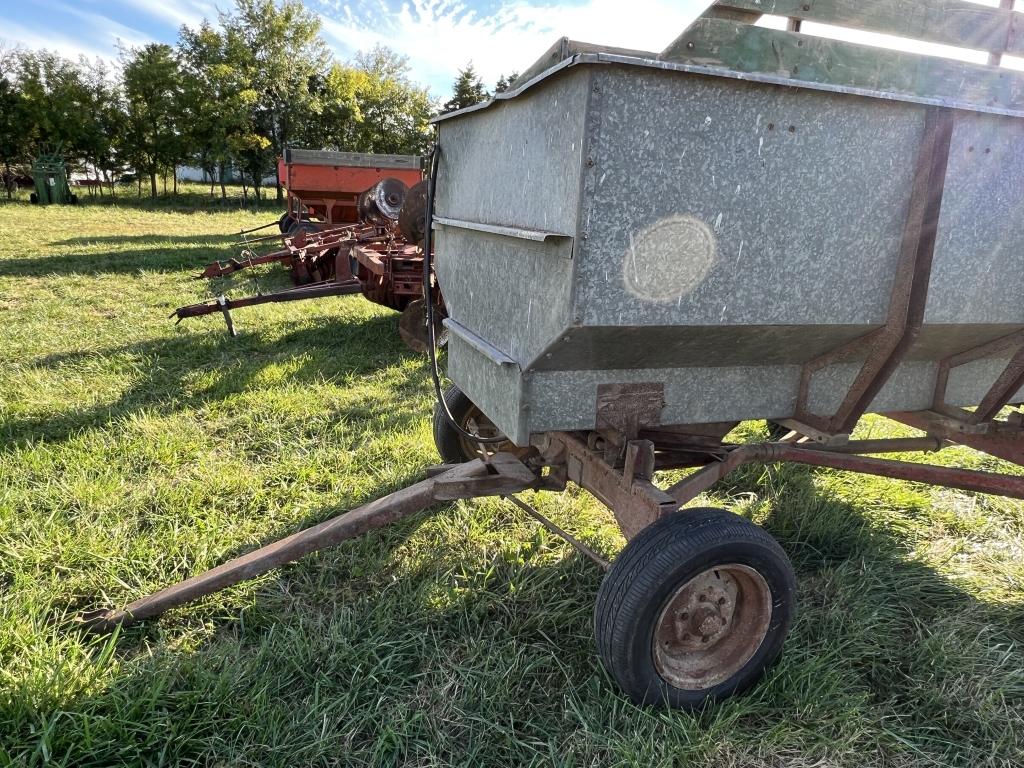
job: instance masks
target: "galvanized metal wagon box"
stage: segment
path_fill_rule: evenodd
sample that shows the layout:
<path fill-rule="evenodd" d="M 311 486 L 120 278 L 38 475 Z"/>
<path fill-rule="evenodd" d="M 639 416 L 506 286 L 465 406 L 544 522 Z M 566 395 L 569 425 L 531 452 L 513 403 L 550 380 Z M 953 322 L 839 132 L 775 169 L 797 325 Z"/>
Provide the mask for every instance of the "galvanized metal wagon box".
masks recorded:
<path fill-rule="evenodd" d="M 727 69 L 650 55 L 597 52 L 580 52 L 490 103 L 439 120 L 441 158 L 435 207 L 436 266 L 450 311 L 449 375 L 510 439 L 525 446 L 533 433 L 599 428 L 603 385 L 650 383 L 663 388 L 664 406 L 646 426 L 837 414 L 864 361 L 885 357 L 908 334 L 883 386 L 870 394 L 865 411 L 921 410 L 932 405 L 940 360 L 1024 328 L 1024 305 L 1013 298 L 1024 290 L 1024 183 L 1024 124 L 1019 120 L 1020 96 L 977 103 L 960 94 L 900 93 Z M 978 405 L 1015 350 L 950 371 L 946 401 L 955 405 Z M 937 217 L 933 255 L 920 257 L 925 248 L 927 217 Z M 924 308 L 918 328 L 905 319 Z M 813 369 L 801 395 L 802 371 Z"/>

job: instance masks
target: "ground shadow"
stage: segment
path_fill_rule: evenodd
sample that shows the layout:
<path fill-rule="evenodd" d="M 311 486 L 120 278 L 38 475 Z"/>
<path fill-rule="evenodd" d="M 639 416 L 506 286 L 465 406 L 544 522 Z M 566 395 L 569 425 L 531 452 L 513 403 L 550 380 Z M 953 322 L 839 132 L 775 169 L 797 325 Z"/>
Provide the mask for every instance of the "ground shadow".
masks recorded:
<path fill-rule="evenodd" d="M 143 235 L 125 238 L 110 238 L 110 243 L 129 242 L 138 247 L 98 252 L 60 254 L 19 259 L 11 258 L 0 260 L 0 277 L 14 277 L 19 278 L 61 276 L 75 274 L 133 274 L 143 271 L 167 273 L 193 269 L 198 273 L 206 263 L 229 257 L 232 253 L 228 246 L 237 239 L 234 235 L 197 234 L 192 236 Z M 100 242 L 108 242 L 108 238 L 81 238 L 80 245 Z"/>
<path fill-rule="evenodd" d="M 60 442 L 87 429 L 103 427 L 136 412 L 167 414 L 195 408 L 259 388 L 254 382 L 266 367 L 280 362 L 282 349 L 296 351 L 302 363 L 289 372 L 289 378 L 298 382 L 318 383 L 328 380 L 372 372 L 415 355 L 401 342 L 397 329 L 397 314 L 387 314 L 355 323 L 346 319 L 322 319 L 313 327 L 299 326 L 273 338 L 244 334 L 233 338 L 224 333 L 183 334 L 94 351 L 57 353 L 33 360 L 34 365 L 49 368 L 78 365 L 99 358 L 122 357 L 147 361 L 145 372 L 113 402 L 67 411 L 55 416 L 30 416 L 0 420 L 0 451 L 9 451 L 34 441 Z M 397 396 L 420 385 L 427 373 L 417 366 L 395 371 L 391 393 Z M 197 370 L 223 373 L 211 384 L 195 391 L 182 385 L 186 378 Z M 365 413 L 363 406 L 353 405 L 353 418 Z M 387 404 L 379 401 L 374 407 L 387 408 Z"/>

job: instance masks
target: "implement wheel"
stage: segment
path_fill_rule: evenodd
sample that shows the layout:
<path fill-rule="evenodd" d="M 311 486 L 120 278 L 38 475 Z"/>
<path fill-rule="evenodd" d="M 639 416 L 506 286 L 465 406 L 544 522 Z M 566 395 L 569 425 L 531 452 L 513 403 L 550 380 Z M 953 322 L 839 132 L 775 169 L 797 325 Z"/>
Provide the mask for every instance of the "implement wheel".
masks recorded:
<path fill-rule="evenodd" d="M 524 454 L 529 450 L 519 448 L 509 441 L 498 443 L 482 444 L 471 440 L 458 433 L 452 426 L 442 408 L 440 403 L 435 403 L 433 426 L 433 436 L 438 452 L 445 463 L 460 463 L 479 458 L 485 458 L 501 451 L 509 452 L 517 455 Z M 444 391 L 443 396 L 451 414 L 462 429 L 485 438 L 501 436 L 501 432 L 485 414 L 456 386 L 452 385 Z"/>
<path fill-rule="evenodd" d="M 701 508 L 672 513 L 646 528 L 626 545 L 601 584 L 595 609 L 595 634 L 601 662 L 625 693 L 637 704 L 663 704 L 684 709 L 694 709 L 744 691 L 777 659 L 793 618 L 795 602 L 795 575 L 786 554 L 770 535 L 746 519 L 721 509 Z"/>

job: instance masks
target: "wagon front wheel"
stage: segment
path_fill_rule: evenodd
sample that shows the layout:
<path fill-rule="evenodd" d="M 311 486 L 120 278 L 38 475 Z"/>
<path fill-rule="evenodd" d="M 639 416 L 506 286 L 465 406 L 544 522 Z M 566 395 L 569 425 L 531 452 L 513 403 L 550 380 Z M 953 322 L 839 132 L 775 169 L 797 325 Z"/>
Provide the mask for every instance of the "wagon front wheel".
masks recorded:
<path fill-rule="evenodd" d="M 455 430 L 444 412 L 440 403 L 435 403 L 433 422 L 433 435 L 435 444 L 442 459 L 447 463 L 460 463 L 479 458 L 485 458 L 501 451 L 513 453 L 514 455 L 525 454 L 528 449 L 517 448 L 510 440 L 494 443 L 482 443 L 469 439 Z M 485 438 L 501 437 L 502 432 L 457 386 L 452 385 L 443 392 L 444 401 L 456 423 L 466 432 Z"/>
<path fill-rule="evenodd" d="M 602 582 L 595 610 L 595 634 L 601 662 L 617 683 L 637 704 L 662 704 L 690 710 L 748 689 L 778 657 L 794 615 L 795 577 L 791 564 L 776 540 L 749 520 L 722 509 L 689 509 L 667 516 L 643 530 L 627 544 Z"/>

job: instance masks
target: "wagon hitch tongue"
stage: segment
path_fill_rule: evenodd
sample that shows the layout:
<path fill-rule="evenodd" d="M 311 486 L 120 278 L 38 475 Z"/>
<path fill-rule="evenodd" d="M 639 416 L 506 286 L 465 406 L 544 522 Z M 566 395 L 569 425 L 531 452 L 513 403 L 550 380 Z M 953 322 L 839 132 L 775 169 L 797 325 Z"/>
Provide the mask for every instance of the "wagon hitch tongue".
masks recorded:
<path fill-rule="evenodd" d="M 482 496 L 500 496 L 531 489 L 557 488 L 560 484 L 547 477 L 542 477 L 510 454 L 498 453 L 486 462 L 480 459 L 453 466 L 447 465 L 441 473 L 274 542 L 209 570 L 134 601 L 120 609 L 102 609 L 83 612 L 77 617 L 80 623 L 95 631 L 109 631 L 118 626 L 154 617 L 170 609 L 255 577 L 314 552 L 329 548 L 410 516 L 439 502 Z"/>

